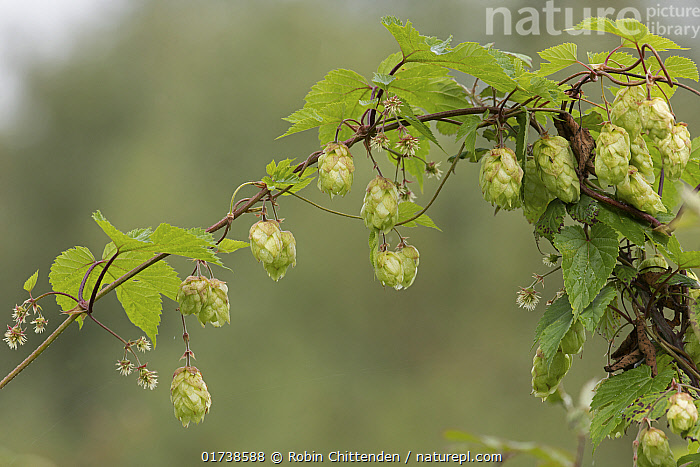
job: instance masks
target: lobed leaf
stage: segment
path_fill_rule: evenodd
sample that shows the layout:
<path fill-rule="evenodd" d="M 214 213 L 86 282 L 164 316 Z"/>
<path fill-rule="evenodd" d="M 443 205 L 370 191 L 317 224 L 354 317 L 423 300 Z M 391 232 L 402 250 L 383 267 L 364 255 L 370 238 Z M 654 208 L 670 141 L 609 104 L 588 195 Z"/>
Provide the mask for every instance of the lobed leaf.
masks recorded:
<path fill-rule="evenodd" d="M 594 332 L 604 315 L 609 304 L 615 299 L 617 292 L 615 288 L 610 285 L 606 285 L 598 294 L 594 300 L 578 315 L 578 319 L 582 322 L 587 330 L 592 333 Z"/>
<path fill-rule="evenodd" d="M 577 62 L 577 45 L 573 43 L 563 43 L 538 52 L 538 54 L 543 60 L 547 60 L 549 62 L 541 64 L 540 68 L 537 73 L 539 76 L 547 76 L 563 69 Z"/>
<path fill-rule="evenodd" d="M 547 368 L 549 368 L 563 338 L 573 323 L 575 319 L 571 305 L 568 296 L 565 294 L 549 305 L 540 320 L 536 329 L 535 339 L 535 343 L 539 342 L 540 347 L 544 355 Z"/>
<path fill-rule="evenodd" d="M 599 223 L 592 226 L 586 233 L 580 225 L 563 227 L 561 232 L 554 235 L 554 245 L 562 255 L 562 265 L 565 288 L 569 296 L 575 313 L 579 312 L 589 305 L 604 286 L 615 265 L 618 254 L 618 241 L 616 232 L 605 224 Z"/>

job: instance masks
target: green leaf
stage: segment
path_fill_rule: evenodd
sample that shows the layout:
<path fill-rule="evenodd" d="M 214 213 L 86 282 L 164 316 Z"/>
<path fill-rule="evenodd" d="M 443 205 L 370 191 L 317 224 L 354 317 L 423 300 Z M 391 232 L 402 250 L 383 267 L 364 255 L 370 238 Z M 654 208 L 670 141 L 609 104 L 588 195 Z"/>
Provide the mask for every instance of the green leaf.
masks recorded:
<path fill-rule="evenodd" d="M 636 245 L 642 247 L 645 245 L 646 238 L 644 225 L 640 222 L 628 216 L 621 211 L 607 206 L 603 204 L 599 204 L 599 212 L 597 218 L 600 221 L 611 227 Z"/>
<path fill-rule="evenodd" d="M 680 457 L 677 461 L 677 465 L 680 466 L 690 465 L 691 466 L 696 465 L 700 465 L 700 453 L 695 453 L 697 454 L 688 454 Z"/>
<path fill-rule="evenodd" d="M 596 65 L 602 63 L 610 56 L 607 63 L 618 66 L 621 68 L 628 67 L 632 65 L 636 62 L 636 58 L 628 53 L 626 52 L 618 51 L 610 55 L 610 52 L 603 52 L 595 53 L 589 52 L 587 53 L 589 64 Z"/>
<path fill-rule="evenodd" d="M 193 259 L 203 260 L 216 265 L 223 266 L 219 259 L 213 252 L 212 247 L 216 246 L 212 235 L 199 228 L 189 229 L 182 229 L 162 222 L 150 236 L 154 246 L 147 251 L 177 255 Z"/>
<path fill-rule="evenodd" d="M 546 60 L 550 63 L 543 63 L 537 73 L 541 76 L 547 76 L 563 69 L 577 62 L 577 45 L 573 43 L 563 43 L 538 52 L 538 55 L 544 60 Z"/>
<path fill-rule="evenodd" d="M 584 224 L 591 225 L 595 222 L 599 212 L 599 206 L 597 200 L 594 199 L 584 194 L 582 194 L 579 201 L 574 204 L 567 205 L 567 210 L 572 219 Z"/>
<path fill-rule="evenodd" d="M 567 295 L 565 294 L 548 306 L 537 326 L 535 337 L 535 344 L 538 340 L 545 358 L 547 369 L 549 367 L 558 349 L 562 339 L 571 326 L 574 320 L 574 314 Z"/>
<path fill-rule="evenodd" d="M 223 239 L 218 245 L 218 253 L 230 253 L 235 251 L 239 249 L 245 248 L 249 246 L 249 243 L 243 241 L 228 239 Z"/>
<path fill-rule="evenodd" d="M 379 239 L 378 241 L 379 231 L 373 227 L 370 231 L 369 238 L 370 257 L 370 262 L 373 268 L 375 267 L 376 261 L 375 261 L 378 251 Z"/>
<path fill-rule="evenodd" d="M 614 268 L 618 254 L 618 244 L 617 235 L 613 229 L 604 224 L 599 224 L 592 225 L 587 234 L 581 226 L 569 226 L 562 228 L 561 232 L 554 235 L 554 245 L 562 255 L 562 265 L 565 287 L 575 312 L 579 312 L 590 304 L 603 287 Z"/>
<path fill-rule="evenodd" d="M 146 333 L 155 346 L 162 307 L 160 296 L 156 290 L 148 284 L 139 280 L 131 280 L 124 283 L 116 289 L 117 297 L 124 309 L 130 321 Z"/>
<path fill-rule="evenodd" d="M 134 238 L 118 230 L 105 218 L 99 210 L 92 214 L 92 216 L 95 221 L 102 229 L 105 233 L 114 243 L 121 253 L 133 250 L 144 249 L 150 246 L 148 242 L 141 238 Z"/>
<path fill-rule="evenodd" d="M 663 416 L 667 411 L 670 405 L 669 399 L 672 394 L 666 391 L 652 393 L 646 394 L 635 399 L 623 412 L 626 424 L 630 424 L 634 422 L 640 423 L 642 419 L 647 418 L 651 420 L 655 420 Z"/>
<path fill-rule="evenodd" d="M 613 273 L 618 280 L 625 284 L 629 286 L 632 281 L 637 277 L 638 273 L 636 268 L 620 264 L 617 264 L 614 269 Z"/>
<path fill-rule="evenodd" d="M 681 269 L 695 268 L 700 267 L 700 251 L 694 251 L 684 252 L 676 236 L 675 235 L 670 237 L 665 247 L 661 247 L 662 251 L 668 255 Z"/>
<path fill-rule="evenodd" d="M 31 293 L 37 282 L 38 278 L 38 271 L 39 273 L 38 269 L 34 274 L 27 279 L 24 284 L 23 287 L 24 290 Z"/>
<path fill-rule="evenodd" d="M 537 465 L 541 467 L 574 467 L 574 457 L 572 453 L 559 448 L 532 442 L 523 442 L 506 440 L 491 436 L 476 435 L 462 431 L 448 430 L 444 435 L 447 440 L 454 442 L 468 443 L 470 449 L 473 449 L 479 452 L 501 454 L 504 460 L 510 459 L 516 455 L 521 454 L 529 455 L 538 461 Z M 463 448 L 458 451 L 463 452 L 468 449 Z"/>
<path fill-rule="evenodd" d="M 615 288 L 610 285 L 606 285 L 595 298 L 580 314 L 578 318 L 589 332 L 593 333 L 601 320 L 608 306 L 616 296 L 617 293 Z"/>
<path fill-rule="evenodd" d="M 433 37 L 421 36 L 408 20 L 404 26 L 396 17 L 384 17 L 381 22 L 394 37 L 399 45 L 405 62 L 433 63 L 466 73 L 479 78 L 484 82 L 501 91 L 509 92 L 517 87 L 517 83 L 510 77 L 498 63 L 495 57 L 489 53 L 487 49 L 475 42 L 468 42 L 462 43 L 453 48 L 448 47 L 449 40 L 442 41 Z"/>
<path fill-rule="evenodd" d="M 321 126 L 323 131 L 319 131 L 319 138 L 324 144 L 332 140 L 337 126 L 345 118 L 357 118 L 364 112 L 364 106 L 360 104 L 360 100 L 370 100 L 372 88 L 362 76 L 352 70 L 338 69 L 330 72 L 320 81 L 314 85 L 306 96 L 304 108 L 283 119 L 293 124 L 280 138 L 298 132 Z M 350 133 L 348 129 L 341 129 L 340 140 L 348 137 Z"/>
<path fill-rule="evenodd" d="M 53 291 L 70 294 L 77 299 L 80 285 L 83 278 L 88 269 L 96 260 L 88 248 L 79 246 L 65 251 L 54 260 L 49 275 L 49 280 L 52 286 Z M 64 311 L 68 311 L 72 309 L 76 306 L 76 302 L 68 297 L 60 295 L 55 296 L 58 306 Z M 86 283 L 85 291 L 91 291 L 94 286 L 99 272 L 93 270 Z"/>
<path fill-rule="evenodd" d="M 386 90 L 389 86 L 397 77 L 387 74 L 381 73 L 375 73 L 372 82 L 376 84 Z"/>
<path fill-rule="evenodd" d="M 691 79 L 697 82 L 699 78 L 698 70 L 696 65 L 690 58 L 674 55 L 669 57 L 665 60 L 664 65 L 669 74 L 673 78 L 686 78 Z"/>
<path fill-rule="evenodd" d="M 585 19 L 573 28 L 575 30 L 581 30 L 602 31 L 616 35 L 626 40 L 625 43 L 630 43 L 634 44 L 645 38 L 649 33 L 648 29 L 645 25 L 634 19 L 630 18 L 623 18 L 619 19 L 614 22 L 606 17 L 591 17 Z"/>
<path fill-rule="evenodd" d="M 680 46 L 670 39 L 650 33 L 644 37 L 644 38 L 639 45 L 647 44 L 652 47 L 658 52 L 670 50 L 688 50 L 688 48 L 682 47 Z M 633 44 L 628 41 L 623 41 L 623 46 L 628 47 L 634 48 Z"/>
<path fill-rule="evenodd" d="M 411 108 L 411 106 L 406 103 L 403 103 L 400 110 L 401 117 L 407 120 L 411 125 L 415 129 L 444 151 L 428 126 L 416 118 Z"/>
<path fill-rule="evenodd" d="M 454 140 L 459 141 L 463 138 L 465 143 L 464 151 L 468 153 L 474 154 L 477 136 L 477 130 L 479 125 L 482 121 L 482 117 L 472 115 L 465 117 L 465 120 L 459 128 Z"/>
<path fill-rule="evenodd" d="M 651 376 L 651 368 L 646 364 L 603 380 L 596 390 L 591 405 L 593 416 L 591 424 L 590 437 L 595 450 L 604 437 L 611 433 L 614 429 L 623 419 L 623 411 L 638 398 L 647 394 L 658 393 L 666 389 L 674 376 L 675 372 L 669 364 L 670 358 L 664 355 L 657 358 L 658 374 L 655 378 Z"/>
<path fill-rule="evenodd" d="M 399 204 L 399 219 L 397 224 L 404 222 L 412 217 L 424 208 L 412 202 L 403 202 Z M 414 220 L 401 225 L 408 227 L 415 227 L 419 225 L 433 228 L 442 231 L 426 214 L 423 214 Z"/>
<path fill-rule="evenodd" d="M 555 199 L 549 203 L 545 211 L 535 225 L 535 235 L 539 237 L 545 237 L 552 242 L 554 238 L 554 235 L 560 232 L 563 225 L 566 209 L 564 204 L 559 199 Z"/>

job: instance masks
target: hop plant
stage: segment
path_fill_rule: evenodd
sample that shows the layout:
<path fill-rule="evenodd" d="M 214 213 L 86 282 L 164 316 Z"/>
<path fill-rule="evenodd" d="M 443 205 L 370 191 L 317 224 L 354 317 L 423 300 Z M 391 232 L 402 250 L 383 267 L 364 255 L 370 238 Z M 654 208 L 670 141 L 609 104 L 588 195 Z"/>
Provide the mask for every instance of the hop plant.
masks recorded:
<path fill-rule="evenodd" d="M 596 142 L 597 152 L 595 162 L 596 174 L 602 185 L 616 185 L 623 182 L 627 176 L 629 167 L 629 162 L 631 157 L 630 144 L 630 138 L 626 130 L 611 123 L 607 123 L 603 127 Z"/>
<path fill-rule="evenodd" d="M 627 202 L 640 210 L 648 213 L 654 215 L 660 212 L 666 212 L 666 209 L 661 200 L 661 198 L 653 189 L 640 173 L 633 166 L 629 168 L 628 178 L 621 183 L 617 185 L 617 194 L 619 198 Z"/>
<path fill-rule="evenodd" d="M 528 157 L 526 160 L 524 177 L 523 178 L 523 211 L 528 221 L 532 223 L 538 220 L 545 210 L 550 201 L 554 198 L 541 179 L 535 163 L 534 158 Z"/>
<path fill-rule="evenodd" d="M 375 228 L 385 233 L 393 228 L 399 218 L 399 197 L 397 189 L 393 182 L 381 176 L 378 176 L 368 184 L 362 208 L 360 213 L 367 227 Z"/>
<path fill-rule="evenodd" d="M 400 288 L 406 289 L 412 285 L 416 276 L 419 263 L 419 252 L 413 245 L 401 244 L 396 253 L 401 260 L 403 273 L 403 279 L 400 284 Z"/>
<path fill-rule="evenodd" d="M 698 410 L 694 403 L 694 398 L 687 393 L 676 393 L 669 398 L 670 406 L 666 415 L 670 428 L 673 433 L 681 435 L 694 427 L 698 420 Z"/>
<path fill-rule="evenodd" d="M 215 278 L 209 279 L 202 276 L 189 276 L 181 284 L 176 298 L 179 304 L 180 310 L 183 315 L 195 314 L 202 325 L 209 323 L 216 327 L 221 327 L 226 323 L 230 323 L 230 307 L 228 299 L 228 289 L 226 283 Z"/>
<path fill-rule="evenodd" d="M 287 270 L 290 265 L 293 267 L 296 266 L 296 242 L 293 234 L 289 231 L 281 231 L 282 248 L 281 248 L 279 257 L 271 263 L 264 263 L 264 267 L 270 278 L 276 281 L 285 276 Z"/>
<path fill-rule="evenodd" d="M 378 280 L 379 279 L 383 286 L 393 287 L 399 289 L 402 285 L 404 278 L 403 262 L 401 256 L 394 252 L 388 251 L 384 251 L 377 254 L 375 262 L 375 274 Z"/>
<path fill-rule="evenodd" d="M 568 142 L 565 138 L 558 136 L 552 137 L 545 135 L 535 142 L 533 146 L 533 155 L 542 181 L 552 194 L 567 203 L 577 202 L 580 197 L 580 187 L 578 178 L 575 171 L 575 158 Z"/>
<path fill-rule="evenodd" d="M 171 401 L 174 407 L 174 412 L 177 419 L 181 421 L 184 427 L 188 427 L 189 423 L 193 421 L 197 424 L 202 421 L 208 412 L 211 405 L 211 396 L 199 370 L 195 367 L 180 367 L 174 373 L 171 388 Z"/>
<path fill-rule="evenodd" d="M 637 168 L 638 170 L 650 184 L 654 183 L 655 179 L 653 168 L 653 161 L 645 140 L 640 134 L 635 139 L 631 141 L 630 148 L 631 157 L 630 160 L 630 164 Z"/>
<path fill-rule="evenodd" d="M 656 97 L 650 100 L 643 100 L 639 105 L 639 111 L 642 123 L 642 129 L 648 132 L 653 141 L 659 141 L 665 139 L 671 131 L 674 123 L 675 119 L 668 106 L 665 100 L 659 97 Z"/>
<path fill-rule="evenodd" d="M 691 151 L 691 140 L 687 125 L 682 123 L 673 126 L 667 137 L 662 140 L 658 144 L 658 148 L 662 158 L 664 172 L 667 177 L 672 180 L 676 180 L 680 178 L 689 160 Z"/>
<path fill-rule="evenodd" d="M 697 337 L 691 326 L 689 326 L 686 331 L 684 337 L 684 349 L 691 358 L 697 367 L 700 363 L 700 342 Z"/>
<path fill-rule="evenodd" d="M 646 99 L 646 93 L 643 87 L 639 86 L 623 86 L 617 93 L 611 108 L 610 117 L 613 124 L 625 129 L 633 141 L 639 135 L 642 129 L 642 122 L 638 104 Z"/>
<path fill-rule="evenodd" d="M 325 148 L 322 155 L 318 158 L 318 179 L 317 183 L 318 187 L 322 192 L 328 193 L 332 199 L 336 195 L 344 196 L 350 191 L 353 181 L 354 164 L 352 156 L 347 147 L 341 143 L 329 143 Z"/>
<path fill-rule="evenodd" d="M 582 322 L 576 320 L 571 326 L 562 339 L 560 346 L 561 351 L 566 354 L 572 355 L 580 353 L 586 340 L 585 328 Z"/>
<path fill-rule="evenodd" d="M 518 162 L 514 153 L 510 148 L 495 148 L 482 158 L 479 181 L 483 197 L 487 201 L 498 206 L 503 209 L 512 210 L 521 206 L 522 202 L 520 194 L 523 175 L 523 171 Z"/>
<path fill-rule="evenodd" d="M 557 391 L 559 384 L 571 367 L 572 360 L 572 356 L 559 351 L 557 351 L 548 370 L 542 349 L 538 348 L 533 360 L 532 377 L 532 394 L 545 400 Z"/>
<path fill-rule="evenodd" d="M 266 264 L 274 262 L 280 255 L 283 246 L 281 233 L 279 225 L 276 221 L 269 220 L 265 221 L 259 221 L 252 226 L 249 233 L 250 244 L 253 255 L 258 261 Z"/>
<path fill-rule="evenodd" d="M 666 434 L 661 430 L 652 427 L 644 430 L 640 437 L 640 443 L 638 451 L 638 458 L 637 465 L 640 467 L 675 467 L 676 463 L 672 454 Z"/>

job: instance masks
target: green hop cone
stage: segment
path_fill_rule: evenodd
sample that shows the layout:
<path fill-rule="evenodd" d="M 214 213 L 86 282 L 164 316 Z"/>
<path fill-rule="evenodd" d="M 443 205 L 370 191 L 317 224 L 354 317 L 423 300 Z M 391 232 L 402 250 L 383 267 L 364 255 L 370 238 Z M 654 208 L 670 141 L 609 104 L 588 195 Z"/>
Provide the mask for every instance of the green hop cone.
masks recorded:
<path fill-rule="evenodd" d="M 643 260 L 639 265 L 638 270 L 643 273 L 648 272 L 662 272 L 668 269 L 668 265 L 664 257 L 657 254 Z"/>
<path fill-rule="evenodd" d="M 530 223 L 536 222 L 545 211 L 548 204 L 554 197 L 549 191 L 540 178 L 534 158 L 527 158 L 525 167 L 525 171 L 523 179 L 523 209 L 525 216 Z"/>
<path fill-rule="evenodd" d="M 521 186 L 523 175 L 523 171 L 519 164 L 513 151 L 508 148 L 495 148 L 482 158 L 479 180 L 482 193 L 485 200 L 494 204 L 505 210 L 512 210 L 522 205 L 521 194 Z"/>
<path fill-rule="evenodd" d="M 532 394 L 545 400 L 557 391 L 559 384 L 570 368 L 573 360 L 571 356 L 559 351 L 555 354 L 548 371 L 545 359 L 541 348 L 538 349 L 533 360 L 533 367 L 531 371 L 532 377 Z"/>
<path fill-rule="evenodd" d="M 646 99 L 646 94 L 645 89 L 641 86 L 623 86 L 617 93 L 611 108 L 610 118 L 612 123 L 625 129 L 629 135 L 631 139 L 635 139 L 640 133 L 642 129 L 642 122 L 638 104 Z"/>
<path fill-rule="evenodd" d="M 360 214 L 364 221 L 366 226 L 371 228 L 375 228 L 385 233 L 393 228 L 399 218 L 399 196 L 395 184 L 388 179 L 378 176 L 368 184 Z"/>
<path fill-rule="evenodd" d="M 582 322 L 578 321 L 575 321 L 564 336 L 560 344 L 560 350 L 566 354 L 572 355 L 580 353 L 586 340 L 585 328 Z"/>
<path fill-rule="evenodd" d="M 533 146 L 534 159 L 539 171 L 540 179 L 553 195 L 567 203 L 577 202 L 580 197 L 580 187 L 578 178 L 575 170 L 576 162 L 568 141 L 564 138 L 559 136 L 552 137 L 545 135 L 535 142 Z"/>
<path fill-rule="evenodd" d="M 174 407 L 174 412 L 177 419 L 181 421 L 184 427 L 188 427 L 190 422 L 200 423 L 208 412 L 211 405 L 211 396 L 199 370 L 195 367 L 180 367 L 174 373 L 171 388 L 171 401 Z"/>
<path fill-rule="evenodd" d="M 644 100 L 640 102 L 639 107 L 642 123 L 642 129 L 648 132 L 653 141 L 660 141 L 667 137 L 671 131 L 675 121 L 674 117 L 669 108 L 665 100 L 659 97 L 656 97 L 650 100 Z"/>
<path fill-rule="evenodd" d="M 406 289 L 412 285 L 415 279 L 419 263 L 419 252 L 414 246 L 408 245 L 403 245 L 396 253 L 400 258 L 402 263 L 403 279 L 400 284 L 400 288 Z"/>
<path fill-rule="evenodd" d="M 652 427 L 644 430 L 641 435 L 640 440 L 640 444 L 638 450 L 638 467 L 648 466 L 659 467 L 675 467 L 676 463 L 672 454 L 666 434 L 661 430 Z"/>
<path fill-rule="evenodd" d="M 204 302 L 208 301 L 209 293 L 209 281 L 206 277 L 200 276 L 189 276 L 181 283 L 177 294 L 176 299 L 179 304 L 180 311 L 183 315 L 198 314 L 201 310 Z"/>
<path fill-rule="evenodd" d="M 674 125 L 666 138 L 658 142 L 658 148 L 661 155 L 665 175 L 671 180 L 676 180 L 680 178 L 688 162 L 691 152 L 691 140 L 687 125 L 683 123 Z"/>
<path fill-rule="evenodd" d="M 596 142 L 596 151 L 595 164 L 596 174 L 602 185 L 616 185 L 623 182 L 627 176 L 631 156 L 630 145 L 630 138 L 626 130 L 611 123 L 607 123 L 603 127 Z"/>
<path fill-rule="evenodd" d="M 628 179 L 617 185 L 617 194 L 620 199 L 627 202 L 641 211 L 654 215 L 660 212 L 666 212 L 666 209 L 662 202 L 660 197 L 638 171 L 632 165 L 629 169 Z"/>
<path fill-rule="evenodd" d="M 279 257 L 271 263 L 264 263 L 264 267 L 270 278 L 276 281 L 285 276 L 287 270 L 289 266 L 296 267 L 296 243 L 293 234 L 289 231 L 281 231 L 282 247 Z"/>
<path fill-rule="evenodd" d="M 322 192 L 328 193 L 332 199 L 336 195 L 344 196 L 350 191 L 353 181 L 354 164 L 352 156 L 347 147 L 341 143 L 329 143 L 325 148 L 322 155 L 318 158 L 318 179 L 317 183 L 318 187 Z"/>
<path fill-rule="evenodd" d="M 655 179 L 653 168 L 653 163 L 652 158 L 647 146 L 646 142 L 642 136 L 638 135 L 635 139 L 631 141 L 630 148 L 631 157 L 630 160 L 630 164 L 637 168 L 638 170 L 650 184 L 654 183 Z"/>
<path fill-rule="evenodd" d="M 693 398 L 687 393 L 677 393 L 671 396 L 669 400 L 671 404 L 666 414 L 670 429 L 674 433 L 680 435 L 694 427 L 698 419 L 698 411 Z"/>
<path fill-rule="evenodd" d="M 225 282 L 213 278 L 208 280 L 208 292 L 207 299 L 203 301 L 201 309 L 197 315 L 198 319 L 203 327 L 206 323 L 210 323 L 215 327 L 221 327 L 226 323 L 230 323 L 230 306 L 228 298 L 228 288 Z"/>
<path fill-rule="evenodd" d="M 379 279 L 383 286 L 387 286 L 396 288 L 400 288 L 404 279 L 403 263 L 402 259 L 397 253 L 389 251 L 384 251 L 377 254 L 375 262 L 375 274 L 378 280 Z"/>
<path fill-rule="evenodd" d="M 252 253 L 256 260 L 265 264 L 274 262 L 280 255 L 282 248 L 282 242 L 281 233 L 279 225 L 276 221 L 269 220 L 267 221 L 259 221 L 252 226 L 249 233 L 250 244 Z"/>

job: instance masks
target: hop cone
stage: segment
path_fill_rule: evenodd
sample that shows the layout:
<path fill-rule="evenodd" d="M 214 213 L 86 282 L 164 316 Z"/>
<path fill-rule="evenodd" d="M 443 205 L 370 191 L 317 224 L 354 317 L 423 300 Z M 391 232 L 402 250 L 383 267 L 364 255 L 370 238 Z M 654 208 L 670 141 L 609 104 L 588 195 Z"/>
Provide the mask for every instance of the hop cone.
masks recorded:
<path fill-rule="evenodd" d="M 523 175 L 523 171 L 519 164 L 513 151 L 508 148 L 494 148 L 488 154 L 482 158 L 479 181 L 483 197 L 487 201 L 498 206 L 503 209 L 512 210 L 521 206 L 522 202 L 520 192 Z"/>
<path fill-rule="evenodd" d="M 633 165 L 629 170 L 628 179 L 617 185 L 617 193 L 619 198 L 627 202 L 640 210 L 648 213 L 654 215 L 660 212 L 666 212 L 666 209 L 662 202 L 660 197 Z"/>
<path fill-rule="evenodd" d="M 656 97 L 650 100 L 643 100 L 639 105 L 639 111 L 642 118 L 642 130 L 648 130 L 651 138 L 655 141 L 660 141 L 667 137 L 671 131 L 675 120 L 666 102 L 661 97 Z"/>
<path fill-rule="evenodd" d="M 616 125 L 625 129 L 629 135 L 631 139 L 635 139 L 640 133 L 642 129 L 642 122 L 639 110 L 639 102 L 646 100 L 646 93 L 643 87 L 639 86 L 623 86 L 617 93 L 611 108 L 611 122 Z"/>
<path fill-rule="evenodd" d="M 560 349 L 563 353 L 571 355 L 580 353 L 586 340 L 585 327 L 580 321 L 575 321 L 564 336 L 560 344 Z"/>
<path fill-rule="evenodd" d="M 403 273 L 403 278 L 399 288 L 407 288 L 411 286 L 415 279 L 419 263 L 419 251 L 413 246 L 409 245 L 405 245 L 396 252 L 401 260 Z"/>
<path fill-rule="evenodd" d="M 550 201 L 554 198 L 542 181 L 533 158 L 526 158 L 525 172 L 523 179 L 523 208 L 525 216 L 530 223 L 534 223 L 541 217 Z"/>
<path fill-rule="evenodd" d="M 666 415 L 671 431 L 676 434 L 681 434 L 689 430 L 694 427 L 698 419 L 698 411 L 693 399 L 688 393 L 677 393 L 671 396 L 669 400 L 671 404 Z"/>
<path fill-rule="evenodd" d="M 644 273 L 647 272 L 661 272 L 661 270 L 667 271 L 668 265 L 665 259 L 662 255 L 655 255 L 645 259 L 640 263 L 638 268 L 640 272 Z"/>
<path fill-rule="evenodd" d="M 553 195 L 565 202 L 570 203 L 578 201 L 580 196 L 580 186 L 575 170 L 575 158 L 567 140 L 559 136 L 544 136 L 534 143 L 533 148 L 534 159 L 539 171 L 540 179 Z"/>
<path fill-rule="evenodd" d="M 211 405 L 211 396 L 199 370 L 194 367 L 181 367 L 176 370 L 173 376 L 171 387 L 171 401 L 174 407 L 174 412 L 177 419 L 181 421 L 184 427 L 188 427 L 189 423 L 193 421 L 197 424 L 203 420 Z"/>
<path fill-rule="evenodd" d="M 403 263 L 402 259 L 397 253 L 389 251 L 384 251 L 377 254 L 375 265 L 375 274 L 378 280 L 379 279 L 383 286 L 387 286 L 396 288 L 400 288 L 404 279 Z"/>
<path fill-rule="evenodd" d="M 176 298 L 179 304 L 180 311 L 184 315 L 195 314 L 199 314 L 204 304 L 209 298 L 209 280 L 201 276 L 189 276 L 180 285 Z"/>
<path fill-rule="evenodd" d="M 630 149 L 631 155 L 630 164 L 637 168 L 638 170 L 650 184 L 654 183 L 655 179 L 653 168 L 653 162 L 647 146 L 646 142 L 642 136 L 638 135 L 632 142 L 631 140 Z"/>
<path fill-rule="evenodd" d="M 206 300 L 203 301 L 201 309 L 198 315 L 198 319 L 203 327 L 206 323 L 210 323 L 215 327 L 221 327 L 226 323 L 230 323 L 230 306 L 228 298 L 228 288 L 225 282 L 213 278 L 208 280 L 209 284 L 208 289 L 209 293 Z"/>
<path fill-rule="evenodd" d="M 398 220 L 399 216 L 399 196 L 395 185 L 389 180 L 380 176 L 378 176 L 368 184 L 362 208 L 360 213 L 367 227 L 375 228 L 383 232 L 387 232 L 392 229 Z"/>
<path fill-rule="evenodd" d="M 352 156 L 347 147 L 341 143 L 329 143 L 318 160 L 318 188 L 323 192 L 329 194 L 332 199 L 334 195 L 344 196 L 350 191 L 353 181 L 354 164 Z"/>
<path fill-rule="evenodd" d="M 596 142 L 597 152 L 595 162 L 596 175 L 603 185 L 616 185 L 623 182 L 627 176 L 629 167 L 629 161 L 631 156 L 630 145 L 630 137 L 624 129 L 615 125 L 609 123 L 604 125 Z"/>
<path fill-rule="evenodd" d="M 282 247 L 279 257 L 271 263 L 264 263 L 264 267 L 270 278 L 276 281 L 285 276 L 287 270 L 290 264 L 293 268 L 296 264 L 296 243 L 294 237 L 290 231 L 281 231 Z"/>
<path fill-rule="evenodd" d="M 533 360 L 533 367 L 531 371 L 532 377 L 532 394 L 545 400 L 548 397 L 556 392 L 559 384 L 570 368 L 572 361 L 572 357 L 558 350 L 555 355 L 550 366 L 549 370 L 547 370 L 545 358 L 541 349 L 539 347 Z"/>
<path fill-rule="evenodd" d="M 673 126 L 667 137 L 658 143 L 658 148 L 662 157 L 663 166 L 665 174 L 669 179 L 676 180 L 680 178 L 688 162 L 691 151 L 691 141 L 689 131 L 683 122 Z"/>
<path fill-rule="evenodd" d="M 274 262 L 280 255 L 282 248 L 282 240 L 279 225 L 276 221 L 268 220 L 270 221 L 259 221 L 252 226 L 249 233 L 250 244 L 253 255 L 257 260 L 265 264 Z"/>
<path fill-rule="evenodd" d="M 675 467 L 676 463 L 672 454 L 667 437 L 663 431 L 652 427 L 644 430 L 641 435 L 640 443 L 638 451 L 638 467 L 650 466 L 657 467 Z"/>

